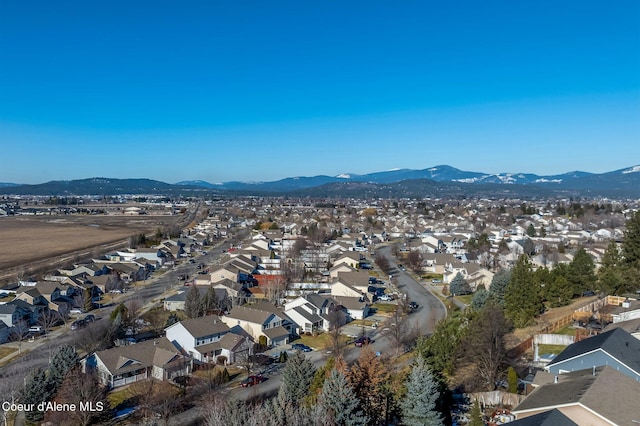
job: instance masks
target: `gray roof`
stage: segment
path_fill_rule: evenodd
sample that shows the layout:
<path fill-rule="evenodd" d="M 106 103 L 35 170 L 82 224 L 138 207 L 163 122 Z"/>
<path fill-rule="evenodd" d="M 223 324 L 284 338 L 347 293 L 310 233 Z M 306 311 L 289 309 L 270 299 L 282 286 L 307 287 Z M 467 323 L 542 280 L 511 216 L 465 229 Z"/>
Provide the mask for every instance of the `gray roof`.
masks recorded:
<path fill-rule="evenodd" d="M 530 394 L 526 399 L 513 410 L 514 413 L 525 411 L 541 410 L 546 408 L 551 409 L 562 406 L 573 405 L 582 405 L 617 424 L 631 424 L 631 419 L 640 419 L 640 383 L 610 367 L 596 368 L 596 375 L 592 375 L 592 369 L 583 370 L 562 375 L 562 380 L 557 383 L 551 383 L 543 385 Z"/>
<path fill-rule="evenodd" d="M 193 337 L 197 338 L 229 332 L 229 327 L 223 322 L 220 319 L 217 315 L 209 315 L 202 317 L 194 318 L 181 321 L 180 323 Z"/>
<path fill-rule="evenodd" d="M 292 309 L 304 318 L 309 322 L 313 324 L 322 321 L 321 317 L 315 314 L 313 314 L 308 311 L 300 306 L 294 308 Z"/>
<path fill-rule="evenodd" d="M 620 328 L 617 328 L 572 344 L 559 354 L 548 366 L 549 367 L 593 351 L 600 349 L 619 361 L 626 365 L 638 374 L 640 374 L 640 341 L 627 332 Z"/>
<path fill-rule="evenodd" d="M 263 325 L 272 314 L 271 312 L 251 307 L 237 306 L 234 306 L 227 316 L 227 317 L 246 321 L 248 322 Z"/>
<path fill-rule="evenodd" d="M 96 352 L 95 356 L 99 358 L 112 375 L 118 375 L 148 367 L 155 366 L 162 367 L 181 354 L 166 338 L 161 338 L 131 345 L 113 348 L 102 351 Z"/>
<path fill-rule="evenodd" d="M 509 426 L 578 426 L 578 424 L 574 422 L 557 409 L 551 410 L 521 419 L 509 422 Z"/>
<path fill-rule="evenodd" d="M 262 331 L 263 333 L 271 339 L 274 340 L 287 336 L 289 336 L 289 334 L 288 330 L 281 326 L 276 327 L 263 330 Z"/>
<path fill-rule="evenodd" d="M 603 331 L 610 331 L 616 328 L 620 328 L 632 334 L 636 333 L 640 333 L 640 318 L 636 318 L 636 319 L 624 321 L 616 323 L 609 324 Z"/>

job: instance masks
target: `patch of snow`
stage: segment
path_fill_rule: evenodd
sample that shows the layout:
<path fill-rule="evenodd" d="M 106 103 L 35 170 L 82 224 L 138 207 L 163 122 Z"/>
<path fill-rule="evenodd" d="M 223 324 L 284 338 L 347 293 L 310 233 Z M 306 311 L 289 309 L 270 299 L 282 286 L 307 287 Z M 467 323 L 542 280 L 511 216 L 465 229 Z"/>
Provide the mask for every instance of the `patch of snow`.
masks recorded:
<path fill-rule="evenodd" d="M 440 170 L 436 167 L 432 168 L 426 170 L 428 171 L 433 172 L 435 171 L 437 171 Z"/>
<path fill-rule="evenodd" d="M 533 181 L 536 183 L 561 183 L 562 181 L 562 179 L 552 179 L 540 178 Z"/>
<path fill-rule="evenodd" d="M 340 174 L 336 176 L 336 178 L 345 179 L 350 179 L 351 177 L 351 175 L 347 174 Z"/>
<path fill-rule="evenodd" d="M 640 165 L 638 165 L 633 167 L 632 167 L 621 172 L 624 174 L 628 174 L 631 173 L 640 172 Z"/>
<path fill-rule="evenodd" d="M 459 179 L 453 179 L 452 181 L 464 183 L 473 183 L 478 181 L 481 179 L 475 178 L 463 178 Z"/>
<path fill-rule="evenodd" d="M 402 169 L 400 168 L 392 168 L 387 171 L 398 171 Z"/>

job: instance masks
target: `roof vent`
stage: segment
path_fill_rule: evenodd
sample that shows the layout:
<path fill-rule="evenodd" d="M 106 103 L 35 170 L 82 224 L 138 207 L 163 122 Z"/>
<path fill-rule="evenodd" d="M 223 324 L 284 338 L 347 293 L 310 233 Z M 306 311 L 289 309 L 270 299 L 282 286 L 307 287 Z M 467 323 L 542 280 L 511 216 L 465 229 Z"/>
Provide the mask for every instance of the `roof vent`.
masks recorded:
<path fill-rule="evenodd" d="M 554 377 L 554 383 L 557 384 L 558 382 L 558 377 L 556 374 Z"/>

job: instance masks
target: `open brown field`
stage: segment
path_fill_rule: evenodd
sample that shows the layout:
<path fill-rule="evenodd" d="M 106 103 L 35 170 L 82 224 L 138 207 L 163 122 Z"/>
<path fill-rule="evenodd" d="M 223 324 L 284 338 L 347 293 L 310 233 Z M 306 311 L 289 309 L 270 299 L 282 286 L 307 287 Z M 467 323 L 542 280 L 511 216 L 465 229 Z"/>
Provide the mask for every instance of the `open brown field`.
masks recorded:
<path fill-rule="evenodd" d="M 141 216 L 107 215 L 56 215 L 52 216 L 25 216 L 0 218 L 0 242 L 2 246 L 0 253 L 0 274 L 5 274 L 10 270 L 31 270 L 34 262 L 57 258 L 68 254 L 67 262 L 82 257 L 96 256 L 103 253 L 100 249 L 104 245 L 119 243 L 125 244 L 130 236 L 142 233 L 152 233 L 157 229 L 175 224 L 182 216 L 149 215 Z"/>

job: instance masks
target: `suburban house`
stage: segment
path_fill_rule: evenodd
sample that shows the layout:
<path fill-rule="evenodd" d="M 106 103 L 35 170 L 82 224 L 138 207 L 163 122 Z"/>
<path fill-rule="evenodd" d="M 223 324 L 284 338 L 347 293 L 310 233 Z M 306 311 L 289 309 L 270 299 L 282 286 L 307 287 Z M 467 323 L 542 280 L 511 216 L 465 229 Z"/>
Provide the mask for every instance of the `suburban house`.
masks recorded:
<path fill-rule="evenodd" d="M 556 409 L 578 425 L 630 425 L 640 418 L 640 382 L 618 371 L 612 366 L 589 368 L 553 377 L 549 383 L 544 384 L 532 392 L 528 397 L 512 410 L 517 419 L 523 419 Z"/>
<path fill-rule="evenodd" d="M 178 376 L 188 375 L 191 370 L 191 359 L 181 354 L 167 339 L 161 338 L 136 344 L 118 347 L 96 352 L 87 357 L 83 364 L 83 369 L 94 369 L 97 373 L 100 380 L 103 384 L 111 388 L 122 386 L 152 377 L 159 380 L 171 380 Z"/>
<path fill-rule="evenodd" d="M 360 262 L 362 257 L 360 253 L 352 251 L 349 251 L 342 253 L 334 260 L 333 264 L 337 266 L 343 263 L 353 268 L 358 268 Z"/>
<path fill-rule="evenodd" d="M 0 344 L 6 343 L 9 339 L 11 333 L 10 332 L 10 327 L 6 325 L 4 321 L 0 320 Z"/>
<path fill-rule="evenodd" d="M 229 327 L 240 326 L 253 338 L 255 342 L 259 342 L 261 336 L 266 336 L 266 345 L 273 346 L 279 346 L 287 344 L 289 340 L 290 331 L 283 326 L 286 324 L 291 328 L 291 323 L 282 310 L 279 310 L 268 303 L 262 303 L 249 306 L 236 306 L 226 315 L 221 318 Z"/>
<path fill-rule="evenodd" d="M 27 303 L 14 300 L 4 304 L 0 304 L 0 319 L 8 328 L 14 327 L 16 324 L 21 323 L 29 324 L 31 321 L 32 312 L 30 308 L 23 306 Z"/>
<path fill-rule="evenodd" d="M 370 315 L 370 305 L 366 298 L 362 297 L 359 298 L 355 297 L 338 296 L 340 295 L 333 296 L 333 297 L 339 305 L 343 307 L 347 315 L 347 321 L 358 319 L 363 319 Z"/>
<path fill-rule="evenodd" d="M 333 298 L 316 293 L 310 293 L 288 302 L 285 306 L 285 313 L 297 326 L 297 334 L 310 333 L 317 331 L 328 331 L 338 322 L 338 326 L 343 325 L 346 319 L 346 314 L 343 308 Z"/>
<path fill-rule="evenodd" d="M 181 321 L 170 326 L 165 329 L 165 335 L 168 340 L 177 347 L 198 361 L 204 362 L 215 361 L 216 357 L 222 354 L 222 349 L 218 343 L 223 336 L 230 332 L 230 328 L 216 315 L 209 315 L 202 317 L 194 318 Z"/>
<path fill-rule="evenodd" d="M 611 330 L 574 343 L 570 345 L 550 362 L 544 369 L 553 374 L 564 374 L 570 372 L 602 366 L 609 366 L 639 382 L 640 380 L 640 341 L 621 328 Z"/>

